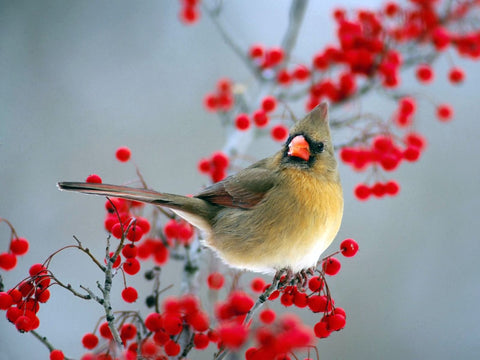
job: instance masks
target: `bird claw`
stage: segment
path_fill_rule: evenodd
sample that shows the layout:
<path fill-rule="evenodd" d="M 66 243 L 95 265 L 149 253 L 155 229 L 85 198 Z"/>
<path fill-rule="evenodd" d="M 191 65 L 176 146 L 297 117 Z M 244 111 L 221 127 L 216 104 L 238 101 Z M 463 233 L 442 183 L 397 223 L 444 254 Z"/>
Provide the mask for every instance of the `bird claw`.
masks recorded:
<path fill-rule="evenodd" d="M 308 282 L 308 277 L 314 274 L 314 267 L 310 268 L 304 269 L 294 274 L 291 268 L 284 268 L 277 271 L 273 280 L 278 283 L 280 288 L 289 285 L 297 286 L 303 289 L 307 286 Z"/>

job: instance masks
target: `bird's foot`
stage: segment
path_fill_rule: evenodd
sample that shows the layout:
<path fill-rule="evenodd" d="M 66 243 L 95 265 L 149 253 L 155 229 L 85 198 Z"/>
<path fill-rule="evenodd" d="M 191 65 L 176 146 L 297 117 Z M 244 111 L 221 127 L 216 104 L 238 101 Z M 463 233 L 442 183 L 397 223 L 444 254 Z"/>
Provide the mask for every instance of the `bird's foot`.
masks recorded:
<path fill-rule="evenodd" d="M 277 271 L 274 278 L 274 281 L 278 282 L 279 287 L 283 287 L 289 285 L 297 286 L 303 289 L 307 286 L 308 282 L 308 277 L 314 274 L 314 267 L 310 268 L 304 269 L 296 273 L 293 272 L 291 268 L 284 268 Z"/>

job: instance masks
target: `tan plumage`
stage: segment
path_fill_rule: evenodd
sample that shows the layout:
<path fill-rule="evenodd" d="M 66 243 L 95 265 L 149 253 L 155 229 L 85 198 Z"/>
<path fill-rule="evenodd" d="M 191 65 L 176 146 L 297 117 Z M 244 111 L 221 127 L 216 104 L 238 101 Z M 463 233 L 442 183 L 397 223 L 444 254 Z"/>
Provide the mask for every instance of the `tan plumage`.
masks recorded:
<path fill-rule="evenodd" d="M 291 128 L 289 138 L 282 149 L 271 157 L 262 160 L 207 188 L 192 198 L 182 196 L 120 186 L 100 184 L 60 182 L 59 189 L 131 199 L 169 208 L 204 232 L 204 244 L 214 250 L 225 262 L 234 267 L 262 272 L 270 272 L 288 268 L 295 272 L 314 266 L 321 254 L 331 244 L 339 229 L 343 212 L 343 197 L 329 129 L 327 105 L 321 104 Z"/>

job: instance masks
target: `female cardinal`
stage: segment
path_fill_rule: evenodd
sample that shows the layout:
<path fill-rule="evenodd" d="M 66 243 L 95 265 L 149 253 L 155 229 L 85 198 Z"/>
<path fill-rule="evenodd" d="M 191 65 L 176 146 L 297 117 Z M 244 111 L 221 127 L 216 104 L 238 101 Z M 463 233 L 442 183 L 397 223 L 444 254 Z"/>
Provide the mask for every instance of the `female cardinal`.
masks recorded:
<path fill-rule="evenodd" d="M 215 251 L 226 263 L 234 267 L 259 272 L 272 272 L 286 269 L 291 273 L 297 273 L 315 266 L 320 256 L 333 240 L 339 229 L 343 213 L 343 196 L 328 123 L 328 108 L 326 103 L 322 103 L 291 128 L 289 137 L 282 149 L 272 156 L 259 161 L 231 176 L 206 188 L 197 195 L 190 197 L 127 187 L 103 184 L 71 182 L 58 183 L 59 189 L 123 198 L 170 208 L 181 217 L 203 231 L 204 244 Z"/>

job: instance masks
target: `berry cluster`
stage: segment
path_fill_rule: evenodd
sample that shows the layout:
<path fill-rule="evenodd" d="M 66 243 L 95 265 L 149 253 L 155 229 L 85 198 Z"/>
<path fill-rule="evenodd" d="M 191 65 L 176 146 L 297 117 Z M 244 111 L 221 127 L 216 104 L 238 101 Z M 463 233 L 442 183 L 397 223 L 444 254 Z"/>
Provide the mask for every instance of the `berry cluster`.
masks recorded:
<path fill-rule="evenodd" d="M 30 276 L 15 287 L 5 292 L 0 292 L 0 310 L 6 310 L 6 316 L 9 321 L 15 325 L 20 332 L 27 332 L 38 328 L 40 321 L 37 316 L 41 303 L 46 303 L 50 297 L 50 292 L 48 288 L 51 282 L 51 277 L 46 267 L 41 264 L 35 264 L 30 267 L 29 272 Z"/>
<path fill-rule="evenodd" d="M 256 64 L 262 69 L 274 68 L 281 64 L 284 60 L 285 56 L 283 49 L 279 47 L 273 47 L 266 49 L 263 45 L 259 44 L 252 44 L 249 49 L 248 54 L 252 61 Z"/>
<path fill-rule="evenodd" d="M 212 154 L 210 158 L 205 158 L 200 160 L 198 164 L 198 170 L 204 174 L 208 174 L 213 182 L 217 182 L 223 180 L 227 175 L 227 170 L 230 163 L 229 157 L 221 151 L 217 151 Z"/>
<path fill-rule="evenodd" d="M 234 98 L 232 89 L 233 87 L 231 80 L 224 78 L 218 80 L 216 86 L 216 91 L 208 94 L 204 98 L 204 106 L 207 111 L 212 112 L 226 112 L 232 109 L 235 103 L 235 98 Z"/>
<path fill-rule="evenodd" d="M 3 222 L 9 227 L 11 232 L 10 239 L 9 251 L 0 253 L 0 269 L 7 271 L 13 270 L 17 264 L 17 256 L 23 256 L 28 252 L 29 248 L 29 243 L 27 239 L 18 236 L 12 224 L 6 219 L 0 218 L 0 223 Z"/>

